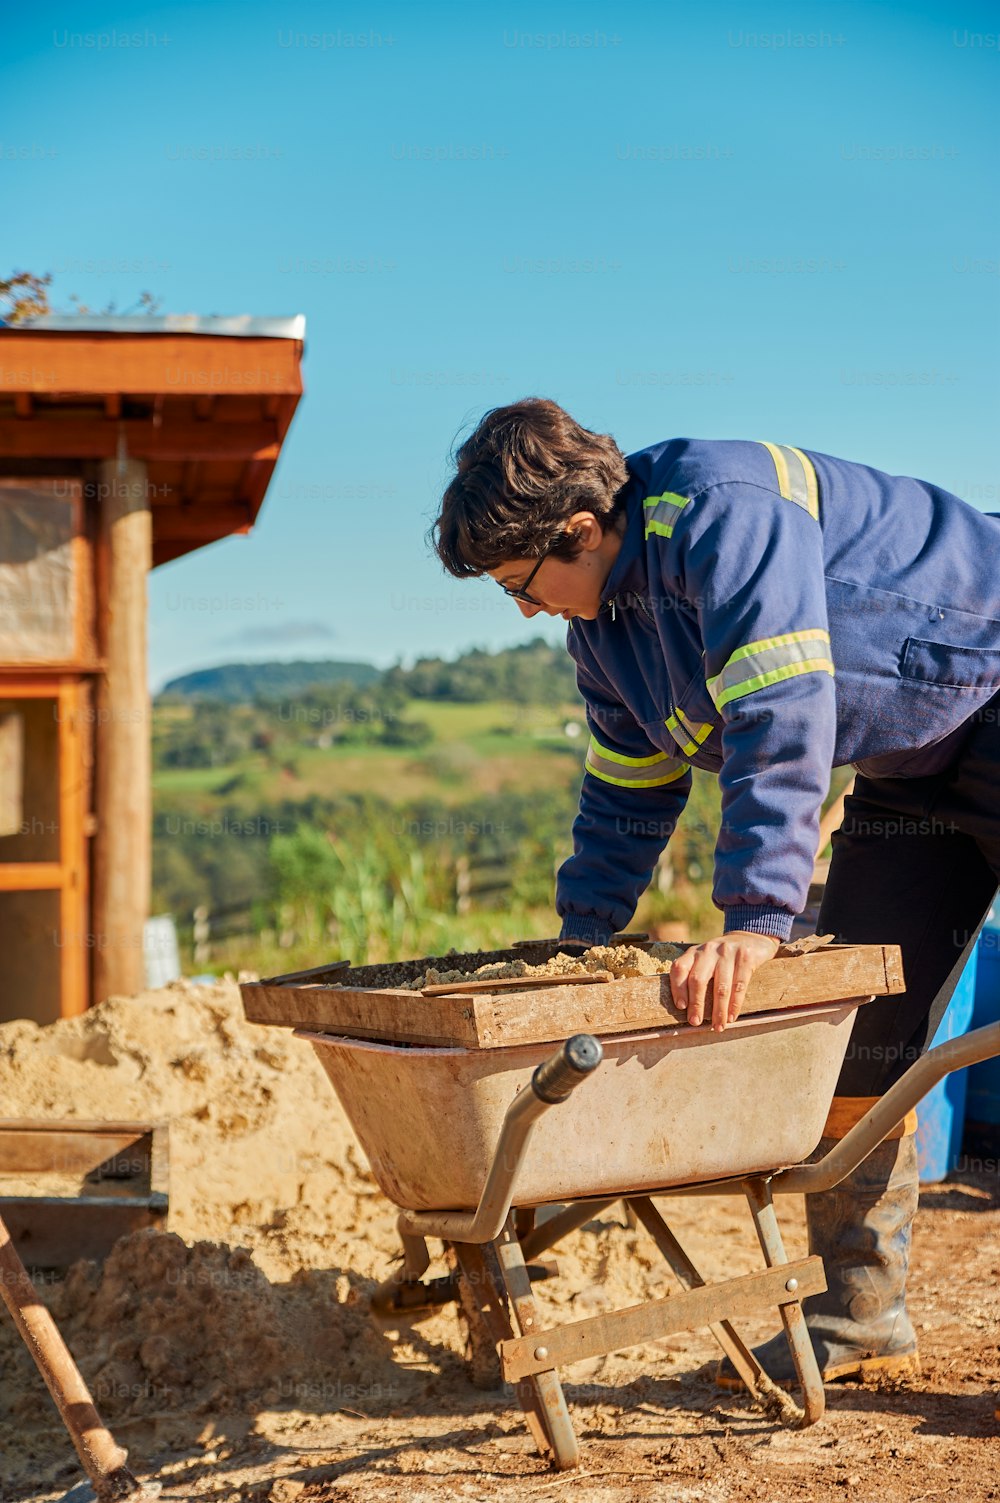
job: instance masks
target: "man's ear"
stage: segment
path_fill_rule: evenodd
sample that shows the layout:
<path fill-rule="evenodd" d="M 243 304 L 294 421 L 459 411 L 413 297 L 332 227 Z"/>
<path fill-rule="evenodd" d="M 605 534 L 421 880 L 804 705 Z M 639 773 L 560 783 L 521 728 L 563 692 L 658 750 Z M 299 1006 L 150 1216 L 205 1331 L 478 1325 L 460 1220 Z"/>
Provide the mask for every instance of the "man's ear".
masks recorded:
<path fill-rule="evenodd" d="M 604 535 L 600 522 L 594 513 L 589 511 L 579 511 L 571 516 L 564 525 L 566 531 L 574 535 L 583 551 L 594 551 L 600 547 Z"/>

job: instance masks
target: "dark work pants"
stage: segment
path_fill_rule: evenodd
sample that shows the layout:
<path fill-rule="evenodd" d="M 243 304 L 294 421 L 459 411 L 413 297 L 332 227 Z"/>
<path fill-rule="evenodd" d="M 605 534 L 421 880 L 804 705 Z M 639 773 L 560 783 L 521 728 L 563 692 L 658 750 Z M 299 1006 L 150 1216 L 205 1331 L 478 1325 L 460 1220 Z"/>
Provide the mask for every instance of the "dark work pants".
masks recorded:
<path fill-rule="evenodd" d="M 857 777 L 853 794 L 846 799 L 843 825 L 832 839 L 833 856 L 817 929 L 850 943 L 896 944 L 901 947 L 906 991 L 860 1007 L 837 1089 L 838 1096 L 881 1096 L 930 1045 L 1000 883 L 1000 694 L 970 719 L 968 734 L 946 769 L 936 775 L 914 778 Z"/>

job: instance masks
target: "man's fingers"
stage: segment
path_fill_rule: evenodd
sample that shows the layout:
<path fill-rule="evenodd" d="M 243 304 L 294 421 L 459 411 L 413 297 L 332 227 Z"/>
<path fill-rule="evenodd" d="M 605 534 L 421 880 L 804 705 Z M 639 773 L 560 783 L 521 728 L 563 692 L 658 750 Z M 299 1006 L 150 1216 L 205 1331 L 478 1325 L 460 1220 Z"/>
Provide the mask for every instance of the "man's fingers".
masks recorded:
<path fill-rule="evenodd" d="M 687 980 L 691 967 L 691 961 L 685 962 L 685 957 L 680 957 L 672 964 L 669 974 L 671 992 L 674 1005 L 678 1010 L 683 1011 L 687 1009 L 688 1003 Z"/>
<path fill-rule="evenodd" d="M 687 1011 L 689 1025 L 698 1026 L 703 1021 L 705 1013 L 707 990 L 715 968 L 715 956 L 702 953 L 694 962 L 688 982 L 688 1004 Z"/>
<path fill-rule="evenodd" d="M 714 978 L 713 1013 L 712 1022 L 714 1031 L 723 1031 L 729 1019 L 730 1000 L 734 974 L 734 958 L 723 950 L 719 955 L 716 964 Z"/>
<path fill-rule="evenodd" d="M 735 963 L 732 987 L 729 1006 L 729 1021 L 733 1022 L 739 1016 L 746 997 L 746 991 L 754 970 L 753 964 L 749 956 L 742 952 L 738 952 Z"/>

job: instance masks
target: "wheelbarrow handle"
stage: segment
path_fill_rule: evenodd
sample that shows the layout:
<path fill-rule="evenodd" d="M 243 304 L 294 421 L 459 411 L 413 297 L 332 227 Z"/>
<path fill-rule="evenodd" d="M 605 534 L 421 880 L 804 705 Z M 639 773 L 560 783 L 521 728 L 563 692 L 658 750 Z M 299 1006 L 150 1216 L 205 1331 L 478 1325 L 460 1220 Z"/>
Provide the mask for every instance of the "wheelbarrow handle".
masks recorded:
<path fill-rule="evenodd" d="M 603 1052 L 599 1039 L 587 1034 L 577 1034 L 568 1039 L 556 1054 L 535 1069 L 531 1082 L 531 1087 L 536 1097 L 548 1105 L 554 1105 L 565 1101 L 579 1084 L 601 1064 Z"/>
<path fill-rule="evenodd" d="M 397 1224 L 404 1238 L 434 1236 L 453 1241 L 479 1243 L 495 1239 L 503 1227 L 512 1204 L 516 1179 L 525 1157 L 535 1122 L 548 1110 L 564 1101 L 602 1062 L 601 1042 L 589 1035 L 581 1034 L 570 1037 L 556 1053 L 535 1069 L 529 1086 L 522 1089 L 507 1109 L 480 1201 L 475 1212 L 447 1211 L 402 1211 Z"/>
<path fill-rule="evenodd" d="M 814 1193 L 834 1187 L 856 1168 L 923 1097 L 948 1074 L 1000 1055 L 1000 1022 L 995 1022 L 931 1048 L 915 1062 L 841 1140 L 820 1160 L 780 1171 L 770 1180 L 773 1193 Z"/>

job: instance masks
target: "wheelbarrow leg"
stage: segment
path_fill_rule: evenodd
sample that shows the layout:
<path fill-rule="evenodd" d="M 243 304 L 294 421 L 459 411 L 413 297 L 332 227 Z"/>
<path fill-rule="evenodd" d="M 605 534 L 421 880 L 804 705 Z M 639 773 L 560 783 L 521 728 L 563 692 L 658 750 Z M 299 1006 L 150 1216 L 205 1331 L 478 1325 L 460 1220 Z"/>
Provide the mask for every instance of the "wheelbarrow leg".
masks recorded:
<path fill-rule="evenodd" d="M 495 1346 L 517 1334 L 511 1321 L 508 1294 L 498 1258 L 498 1243 L 476 1244 L 451 1243 L 450 1247 L 468 1288 L 472 1292 L 485 1326 Z M 514 1384 L 515 1393 L 540 1455 L 544 1457 L 552 1456 L 559 1467 L 576 1465 L 576 1440 L 570 1427 L 573 1460 L 563 1460 L 556 1448 L 550 1416 L 549 1390 L 535 1377 L 525 1377 Z M 564 1445 L 562 1455 L 569 1454 Z M 562 1400 L 561 1389 L 557 1396 Z"/>
<path fill-rule="evenodd" d="M 456 1244 L 444 1242 L 445 1259 L 454 1276 L 456 1295 L 456 1314 L 465 1334 L 465 1354 L 469 1378 L 475 1388 L 482 1390 L 497 1390 L 504 1386 L 497 1349 L 499 1325 L 490 1318 L 492 1306 L 504 1304 L 506 1298 L 498 1262 L 491 1244 Z"/>
<path fill-rule="evenodd" d="M 534 1374 L 528 1381 L 534 1385 L 542 1411 L 555 1464 L 561 1470 L 575 1467 L 579 1460 L 579 1447 L 555 1368 Z M 529 1336 L 540 1324 L 522 1251 L 515 1229 L 514 1216 L 510 1215 L 495 1245 L 504 1280 L 522 1336 Z"/>
<path fill-rule="evenodd" d="M 803 1396 L 803 1426 L 808 1426 L 821 1419 L 825 1408 L 825 1392 L 800 1301 L 779 1306 L 780 1315 Z M 779 1266 L 787 1261 L 774 1209 L 770 1186 L 767 1180 L 757 1178 L 745 1180 L 745 1189 L 755 1228 L 768 1267 Z"/>
<path fill-rule="evenodd" d="M 769 1415 L 793 1427 L 804 1424 L 803 1412 L 786 1393 L 771 1382 L 763 1367 L 727 1318 L 710 1324 L 709 1330 L 739 1375 L 751 1396 Z M 683 1288 L 690 1289 L 705 1286 L 707 1282 L 649 1197 L 631 1197 L 624 1203 L 632 1216 L 641 1223 L 653 1239 Z"/>

